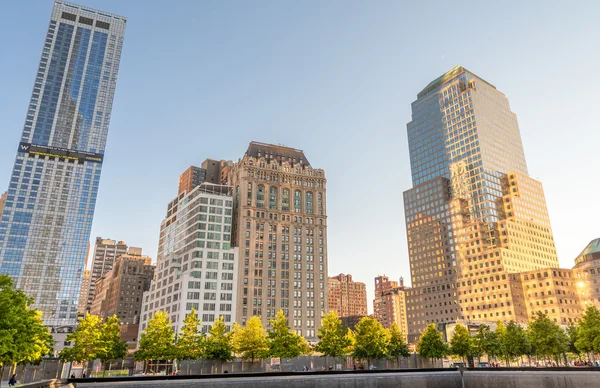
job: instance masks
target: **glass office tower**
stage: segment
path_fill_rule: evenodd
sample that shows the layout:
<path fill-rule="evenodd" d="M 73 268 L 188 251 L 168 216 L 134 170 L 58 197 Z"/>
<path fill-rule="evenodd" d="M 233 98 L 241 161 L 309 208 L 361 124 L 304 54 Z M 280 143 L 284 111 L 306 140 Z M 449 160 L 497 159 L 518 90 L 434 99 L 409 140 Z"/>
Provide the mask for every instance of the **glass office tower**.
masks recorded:
<path fill-rule="evenodd" d="M 23 129 L 0 223 L 0 273 L 10 275 L 18 286 L 35 299 L 35 307 L 42 310 L 45 324 L 58 333 L 69 331 L 77 317 L 77 305 L 98 189 L 126 23 L 126 18 L 73 4 L 55 0 L 52 14 Z"/>
<path fill-rule="evenodd" d="M 529 177 L 516 116 L 510 109 L 508 99 L 491 84 L 462 67 L 458 66 L 436 79 L 418 94 L 418 98 L 412 105 L 412 121 L 407 125 L 413 188 L 404 193 L 405 212 L 411 271 L 412 289 L 407 292 L 409 340 L 415 341 L 424 327 L 432 322 L 441 325 L 459 320 L 492 322 L 507 320 L 527 321 L 528 317 L 519 272 L 559 266 L 541 183 Z"/>

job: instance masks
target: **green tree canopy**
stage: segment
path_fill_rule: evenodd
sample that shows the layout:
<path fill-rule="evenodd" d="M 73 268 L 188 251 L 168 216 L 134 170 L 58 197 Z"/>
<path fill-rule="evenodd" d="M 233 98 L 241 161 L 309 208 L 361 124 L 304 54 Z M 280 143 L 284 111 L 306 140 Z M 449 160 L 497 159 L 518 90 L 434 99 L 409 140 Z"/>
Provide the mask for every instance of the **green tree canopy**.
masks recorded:
<path fill-rule="evenodd" d="M 351 339 L 348 334 L 349 330 L 343 326 L 335 311 L 331 311 L 323 317 L 323 318 L 317 335 L 320 341 L 316 346 L 316 350 L 324 356 L 339 358 L 347 354 L 352 343 Z"/>
<path fill-rule="evenodd" d="M 105 320 L 107 321 L 100 325 L 100 335 L 98 343 L 97 357 L 101 360 L 106 369 L 106 363 L 110 360 L 115 360 L 123 358 L 127 353 L 127 343 L 121 340 L 120 334 L 119 321 L 118 316 L 114 315 Z"/>
<path fill-rule="evenodd" d="M 174 331 L 166 313 L 162 311 L 157 311 L 149 321 L 148 325 L 142 334 L 138 345 L 138 349 L 134 355 L 136 360 L 140 361 L 155 360 L 168 360 L 175 356 L 174 335 Z"/>
<path fill-rule="evenodd" d="M 291 329 L 288 325 L 288 320 L 285 316 L 283 310 L 280 310 L 276 315 L 275 319 L 270 321 L 271 329 L 268 333 L 269 343 L 269 353 L 271 357 L 290 358 L 294 358 L 310 352 L 310 348 L 304 338 L 296 333 L 291 331 Z"/>
<path fill-rule="evenodd" d="M 409 350 L 408 345 L 404 339 L 404 335 L 401 331 L 395 321 L 388 330 L 388 335 L 389 341 L 387 349 L 387 357 L 393 359 L 397 359 L 400 357 L 409 357 Z"/>
<path fill-rule="evenodd" d="M 525 330 L 518 324 L 512 320 L 505 327 L 501 325 L 501 328 L 499 337 L 501 345 L 501 353 L 508 366 L 510 362 L 516 358 L 521 356 L 527 354 L 531 345 L 528 340 Z"/>
<path fill-rule="evenodd" d="M 43 324 L 40 311 L 29 307 L 34 301 L 22 291 L 14 288 L 12 279 L 6 275 L 0 275 L 0 364 L 3 372 L 5 365 L 12 365 L 38 362 L 45 355 L 52 351 L 53 340 L 51 335 Z"/>
<path fill-rule="evenodd" d="M 527 337 L 534 350 L 536 355 L 545 357 L 552 356 L 558 356 L 567 350 L 568 342 L 568 337 L 562 328 L 556 323 L 551 320 L 548 315 L 539 311 L 534 314 L 533 318 L 529 321 L 527 333 Z"/>
<path fill-rule="evenodd" d="M 225 361 L 229 361 L 234 358 L 233 354 L 234 350 L 231 339 L 231 333 L 227 332 L 227 327 L 224 323 L 223 317 L 222 316 L 216 319 L 209 332 L 209 336 L 205 340 L 204 358 L 210 360 Z"/>
<path fill-rule="evenodd" d="M 458 355 L 466 364 L 466 358 L 473 353 L 474 346 L 473 345 L 474 341 L 470 334 L 469 330 L 463 325 L 457 324 L 454 329 L 453 336 L 450 341 L 450 350 L 451 354 Z"/>
<path fill-rule="evenodd" d="M 363 317 L 356 325 L 353 334 L 355 343 L 353 348 L 352 355 L 355 359 L 362 360 L 366 359 L 370 363 L 371 360 L 380 359 L 386 357 L 388 350 L 389 338 L 388 333 L 376 319 L 368 317 Z"/>
<path fill-rule="evenodd" d="M 600 311 L 594 306 L 588 306 L 581 321 L 578 323 L 577 339 L 575 343 L 576 348 L 581 352 L 586 353 L 600 353 Z"/>
<path fill-rule="evenodd" d="M 196 310 L 192 308 L 191 312 L 186 315 L 176 343 L 176 350 L 177 358 L 181 360 L 191 359 L 192 360 L 197 360 L 202 357 L 203 349 L 204 347 L 205 335 L 200 331 L 201 325 L 200 319 L 198 318 Z"/>
<path fill-rule="evenodd" d="M 268 357 L 269 345 L 266 331 L 263 326 L 261 318 L 257 316 L 253 316 L 247 320 L 245 327 L 241 326 L 235 322 L 233 326 L 232 340 L 235 352 L 241 356 L 243 360 L 249 360 L 252 362 Z"/>
<path fill-rule="evenodd" d="M 87 313 L 84 317 L 80 318 L 78 322 L 79 323 L 75 330 L 66 337 L 66 340 L 72 344 L 72 347 L 63 349 L 60 353 L 60 357 L 64 360 L 72 362 L 83 362 L 98 359 L 100 355 L 100 351 L 99 344 L 101 336 L 101 329 L 102 321 L 100 317 Z"/>
<path fill-rule="evenodd" d="M 449 350 L 447 344 L 443 341 L 441 333 L 437 330 L 436 326 L 433 322 L 425 328 L 421 334 L 417 346 L 419 356 L 423 358 L 434 360 L 442 358 L 448 354 Z"/>
<path fill-rule="evenodd" d="M 489 326 L 485 325 L 480 325 L 477 332 L 473 338 L 473 353 L 480 357 L 484 354 L 488 355 L 488 360 L 493 359 L 499 355 L 501 350 L 501 346 L 499 338 L 497 333 L 491 330 Z"/>
<path fill-rule="evenodd" d="M 567 351 L 579 357 L 581 355 L 581 351 L 576 347 L 576 343 L 578 339 L 578 334 L 579 330 L 577 325 L 572 321 L 570 321 L 566 329 L 566 333 L 568 338 Z"/>

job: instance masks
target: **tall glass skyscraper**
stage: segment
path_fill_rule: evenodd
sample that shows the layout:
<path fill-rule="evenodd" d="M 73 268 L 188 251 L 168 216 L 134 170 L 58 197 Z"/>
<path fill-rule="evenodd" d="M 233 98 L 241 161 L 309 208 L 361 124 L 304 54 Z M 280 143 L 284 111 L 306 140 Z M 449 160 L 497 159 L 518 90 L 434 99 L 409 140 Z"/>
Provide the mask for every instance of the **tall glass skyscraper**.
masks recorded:
<path fill-rule="evenodd" d="M 409 340 L 415 341 L 423 328 L 430 323 L 441 325 L 459 320 L 469 321 L 528 320 L 527 307 L 518 273 L 548 267 L 559 267 L 551 227 L 541 183 L 529 177 L 516 116 L 510 109 L 508 99 L 491 84 L 462 67 L 458 66 L 433 81 L 420 92 L 412 105 L 412 121 L 407 125 L 413 188 L 404 193 L 404 200 L 412 284 L 413 288 L 407 292 Z"/>
<path fill-rule="evenodd" d="M 99 183 L 126 23 L 126 18 L 58 0 L 55 1 L 23 129 L 0 223 L 0 273 L 10 275 L 18 286 L 35 299 L 35 307 L 43 311 L 45 324 L 52 327 L 54 332 L 66 332 L 76 321 L 78 300 Z"/>

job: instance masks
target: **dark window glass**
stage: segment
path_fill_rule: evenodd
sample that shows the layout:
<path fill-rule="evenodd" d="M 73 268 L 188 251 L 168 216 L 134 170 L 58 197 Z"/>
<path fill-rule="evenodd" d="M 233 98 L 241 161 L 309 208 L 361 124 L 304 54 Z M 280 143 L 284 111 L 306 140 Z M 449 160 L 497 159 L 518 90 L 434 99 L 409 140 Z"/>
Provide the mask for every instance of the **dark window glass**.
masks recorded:
<path fill-rule="evenodd" d="M 64 20 L 65 19 L 72 21 L 76 21 L 76 15 L 71 13 L 63 12 L 61 16 Z"/>
<path fill-rule="evenodd" d="M 96 21 L 96 27 L 106 29 L 108 30 L 110 26 L 110 24 L 105 22 L 100 21 Z"/>
<path fill-rule="evenodd" d="M 93 19 L 88 18 L 81 16 L 79 18 L 79 22 L 84 24 L 91 25 L 89 26 L 93 25 Z"/>

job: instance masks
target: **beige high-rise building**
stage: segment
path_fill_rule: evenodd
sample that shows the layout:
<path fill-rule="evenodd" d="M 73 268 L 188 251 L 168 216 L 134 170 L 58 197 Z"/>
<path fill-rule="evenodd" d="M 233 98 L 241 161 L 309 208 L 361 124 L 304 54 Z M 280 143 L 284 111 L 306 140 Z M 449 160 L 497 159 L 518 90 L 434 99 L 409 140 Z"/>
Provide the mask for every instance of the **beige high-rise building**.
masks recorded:
<path fill-rule="evenodd" d="M 414 342 L 427 324 L 434 323 L 440 325 L 458 320 L 487 322 L 515 320 L 523 322 L 528 320 L 528 307 L 519 272 L 559 267 L 543 191 L 540 183 L 529 177 L 516 116 L 511 110 L 507 98 L 491 84 L 462 67 L 458 66 L 436 79 L 418 94 L 418 99 L 412 103 L 412 120 L 407 124 L 413 187 L 404 194 L 412 289 L 407 292 L 408 340 Z"/>
<path fill-rule="evenodd" d="M 244 156 L 232 166 L 228 182 L 234 189 L 234 218 L 233 243 L 239 247 L 240 261 L 238 279 L 237 321 L 243 324 L 252 316 L 260 316 L 266 326 L 279 310 L 283 310 L 293 330 L 312 341 L 316 341 L 322 315 L 328 312 L 326 182 L 324 170 L 311 167 L 303 151 L 282 146 L 251 142 Z"/>
<path fill-rule="evenodd" d="M 130 249 L 130 253 L 121 255 L 115 259 L 113 267 L 103 277 L 96 281 L 94 298 L 90 310 L 90 314 L 97 315 L 103 319 L 116 315 L 119 319 L 120 324 L 121 340 L 126 341 L 131 352 L 137 345 L 137 341 L 142 310 L 143 293 L 149 290 L 155 268 L 150 257 L 141 255 L 141 249 Z"/>
<path fill-rule="evenodd" d="M 142 304 L 142 293 L 149 290 L 155 268 L 150 257 L 142 255 L 140 251 L 135 250 L 131 253 L 120 255 L 115 261 L 112 269 L 101 278 L 96 281 L 96 290 L 90 311 L 92 315 L 97 315 L 104 319 L 114 315 L 118 316 L 122 324 L 138 324 L 140 320 Z"/>
<path fill-rule="evenodd" d="M 384 327 L 389 328 L 394 323 L 396 323 L 404 335 L 407 340 L 408 328 L 406 305 L 406 291 L 410 288 L 404 287 L 403 278 L 400 278 L 400 282 L 390 281 L 388 277 L 384 275 L 375 277 L 374 308 L 374 316 Z"/>
<path fill-rule="evenodd" d="M 80 294 L 78 302 L 78 316 L 84 316 L 86 312 L 89 312 L 88 307 L 88 295 L 90 287 L 91 277 L 91 270 L 86 269 L 83 276 L 82 280 L 82 284 L 80 290 Z"/>
<path fill-rule="evenodd" d="M 80 311 L 80 313 L 90 312 L 91 305 L 94 298 L 96 281 L 103 277 L 106 273 L 112 269 L 114 261 L 119 256 L 128 252 L 128 247 L 126 243 L 122 241 L 118 241 L 110 239 L 105 239 L 97 236 L 94 248 L 92 259 L 91 277 L 89 281 L 89 286 L 87 294 L 87 299 L 85 311 Z M 141 250 L 141 248 L 136 248 L 132 247 L 133 250 Z M 89 257 L 89 244 L 88 246 L 88 259 Z"/>
<path fill-rule="evenodd" d="M 360 319 L 368 315 L 367 308 L 367 296 L 365 283 L 352 281 L 352 275 L 339 274 L 333 277 L 329 277 L 328 282 L 329 293 L 328 297 L 329 305 L 329 311 L 335 311 L 342 322 L 346 326 L 353 329 Z"/>

